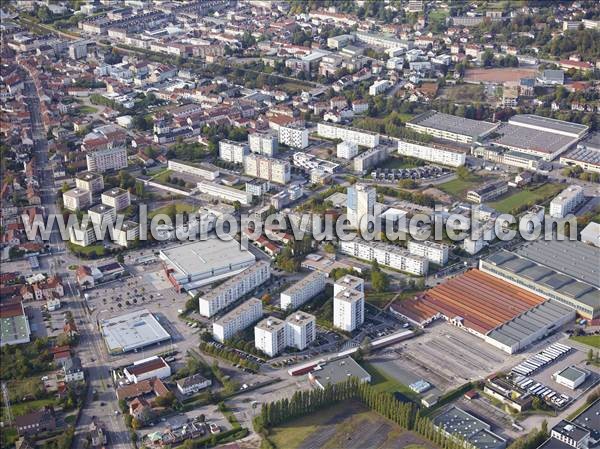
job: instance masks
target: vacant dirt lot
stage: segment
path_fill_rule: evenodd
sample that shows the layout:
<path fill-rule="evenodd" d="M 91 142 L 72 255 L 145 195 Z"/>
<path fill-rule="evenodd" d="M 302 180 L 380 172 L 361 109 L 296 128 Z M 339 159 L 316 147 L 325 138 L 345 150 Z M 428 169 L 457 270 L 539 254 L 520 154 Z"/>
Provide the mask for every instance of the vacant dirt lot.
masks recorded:
<path fill-rule="evenodd" d="M 469 69 L 465 72 L 464 81 L 497 83 L 499 84 L 508 81 L 518 81 L 522 78 L 534 76 L 538 69 L 530 68 L 494 68 L 488 69 L 479 68 L 475 69 Z"/>

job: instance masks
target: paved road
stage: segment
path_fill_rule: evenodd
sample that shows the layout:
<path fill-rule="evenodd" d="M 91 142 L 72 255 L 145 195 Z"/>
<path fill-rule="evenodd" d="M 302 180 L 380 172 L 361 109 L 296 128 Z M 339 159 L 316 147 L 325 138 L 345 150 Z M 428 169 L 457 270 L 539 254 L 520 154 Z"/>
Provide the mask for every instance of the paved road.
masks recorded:
<path fill-rule="evenodd" d="M 74 447 L 83 449 L 87 429 L 94 416 L 107 427 L 109 444 L 115 448 L 128 449 L 132 447 L 127 429 L 121 417 L 113 413 L 119 408 L 113 389 L 109 388 L 110 382 L 109 368 L 99 335 L 94 328 L 75 289 L 75 280 L 66 268 L 71 261 L 78 262 L 76 258 L 65 252 L 65 246 L 56 228 L 51 234 L 50 241 L 54 254 L 45 258 L 52 273 L 60 274 L 66 284 L 67 300 L 73 306 L 71 310 L 80 332 L 80 342 L 77 348 L 78 354 L 86 371 L 89 386 L 83 410 L 76 431 Z M 25 84 L 25 100 L 30 111 L 34 144 L 42 202 L 46 215 L 60 213 L 55 203 L 57 192 L 53 184 L 52 174 L 48 162 L 48 151 L 46 135 L 41 116 L 39 99 L 32 79 L 28 75 Z M 98 391 L 99 401 L 92 401 L 94 389 Z M 101 406 L 101 402 L 107 405 Z"/>

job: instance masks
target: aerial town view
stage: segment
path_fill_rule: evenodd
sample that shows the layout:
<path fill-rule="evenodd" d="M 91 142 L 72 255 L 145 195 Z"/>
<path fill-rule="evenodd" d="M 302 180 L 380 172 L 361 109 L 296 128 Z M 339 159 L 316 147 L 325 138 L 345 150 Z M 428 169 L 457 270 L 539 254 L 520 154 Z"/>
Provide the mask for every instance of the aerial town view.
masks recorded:
<path fill-rule="evenodd" d="M 0 449 L 600 449 L 600 1 L 587 0 L 1 0 L 0 9 Z"/>

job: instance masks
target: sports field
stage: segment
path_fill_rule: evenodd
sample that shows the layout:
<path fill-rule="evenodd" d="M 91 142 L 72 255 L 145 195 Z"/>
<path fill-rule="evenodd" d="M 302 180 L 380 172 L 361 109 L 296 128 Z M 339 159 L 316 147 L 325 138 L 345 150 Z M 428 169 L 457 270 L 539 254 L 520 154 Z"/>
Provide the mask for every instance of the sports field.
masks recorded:
<path fill-rule="evenodd" d="M 362 449 L 367 447 L 375 449 L 399 448 L 424 449 L 436 449 L 436 446 L 411 432 L 405 432 L 395 424 L 356 402 L 348 402 L 330 407 L 308 416 L 293 421 L 286 425 L 274 428 L 269 438 L 277 448 L 294 449 Z"/>
<path fill-rule="evenodd" d="M 528 188 L 520 189 L 516 191 L 509 191 L 509 194 L 498 200 L 490 203 L 490 206 L 502 213 L 508 213 L 515 208 L 524 205 L 532 205 L 542 203 L 555 196 L 564 188 L 564 185 L 547 183 L 539 186 Z"/>
<path fill-rule="evenodd" d="M 468 69 L 466 72 L 464 77 L 465 81 L 478 82 L 485 82 L 501 84 L 501 83 L 509 81 L 518 81 L 522 78 L 534 77 L 537 71 L 535 68 L 512 68 L 508 67 L 506 68 L 492 68 L 488 69 L 480 68 Z"/>

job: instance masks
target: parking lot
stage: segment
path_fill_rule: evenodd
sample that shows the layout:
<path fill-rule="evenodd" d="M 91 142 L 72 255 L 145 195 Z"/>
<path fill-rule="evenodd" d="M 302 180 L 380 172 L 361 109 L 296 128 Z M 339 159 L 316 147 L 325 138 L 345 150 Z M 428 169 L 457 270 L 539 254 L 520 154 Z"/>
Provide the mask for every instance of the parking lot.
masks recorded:
<path fill-rule="evenodd" d="M 587 354 L 574 348 L 570 353 L 555 362 L 548 365 L 531 376 L 529 378 L 543 384 L 556 392 L 569 396 L 569 398 L 576 399 L 593 385 L 597 383 L 600 376 L 597 372 L 592 371 L 594 368 L 585 364 Z M 575 366 L 591 373 L 585 381 L 576 390 L 572 390 L 554 381 L 552 375 L 570 366 Z M 568 340 L 560 342 L 568 345 Z"/>

